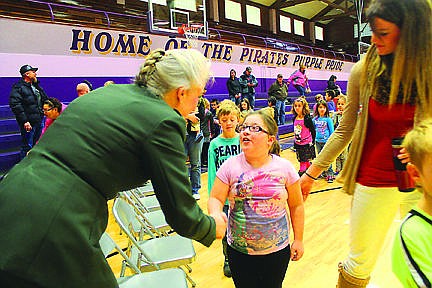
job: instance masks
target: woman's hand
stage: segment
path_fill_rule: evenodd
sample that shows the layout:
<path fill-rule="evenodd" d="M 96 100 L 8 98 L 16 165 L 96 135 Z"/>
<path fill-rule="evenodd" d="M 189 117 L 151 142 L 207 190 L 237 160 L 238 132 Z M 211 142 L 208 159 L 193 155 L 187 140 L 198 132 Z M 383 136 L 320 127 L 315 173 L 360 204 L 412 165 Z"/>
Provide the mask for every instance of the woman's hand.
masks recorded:
<path fill-rule="evenodd" d="M 297 261 L 302 258 L 302 257 L 304 253 L 304 248 L 303 243 L 302 241 L 294 240 L 294 241 L 291 246 L 291 254 L 290 259 L 293 261 Z"/>
<path fill-rule="evenodd" d="M 311 192 L 314 181 L 314 180 L 305 174 L 303 174 L 300 179 L 300 183 L 303 199 L 305 202 L 310 193 Z"/>
<path fill-rule="evenodd" d="M 410 156 L 408 152 L 407 152 L 405 148 L 403 148 L 399 151 L 399 155 L 398 153 L 397 158 L 404 164 L 406 164 L 410 162 Z"/>

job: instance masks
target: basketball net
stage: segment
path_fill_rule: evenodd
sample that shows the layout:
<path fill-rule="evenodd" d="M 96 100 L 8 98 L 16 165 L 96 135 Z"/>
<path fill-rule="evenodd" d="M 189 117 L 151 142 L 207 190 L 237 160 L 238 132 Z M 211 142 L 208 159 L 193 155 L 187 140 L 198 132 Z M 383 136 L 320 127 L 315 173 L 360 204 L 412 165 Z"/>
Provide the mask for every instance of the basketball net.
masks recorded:
<path fill-rule="evenodd" d="M 178 27 L 178 32 L 180 35 L 184 35 L 187 40 L 188 44 L 189 47 L 193 48 L 197 48 L 199 36 L 203 34 L 204 27 L 203 25 L 199 25 L 187 26 L 183 24 L 182 26 Z"/>

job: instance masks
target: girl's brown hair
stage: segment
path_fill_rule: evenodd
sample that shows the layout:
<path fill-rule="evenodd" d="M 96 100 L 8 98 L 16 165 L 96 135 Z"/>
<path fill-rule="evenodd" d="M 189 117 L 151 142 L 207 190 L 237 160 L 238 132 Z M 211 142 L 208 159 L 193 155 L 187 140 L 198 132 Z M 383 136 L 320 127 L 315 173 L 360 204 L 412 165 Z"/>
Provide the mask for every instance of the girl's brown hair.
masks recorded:
<path fill-rule="evenodd" d="M 294 104 L 297 102 L 299 102 L 303 104 L 303 108 L 302 110 L 303 116 L 308 115 L 310 114 L 310 110 L 309 105 L 305 98 L 300 97 L 300 98 L 295 99 L 292 106 L 291 111 L 294 116 L 294 118 L 298 116 L 298 115 L 294 108 Z"/>
<path fill-rule="evenodd" d="M 327 102 L 322 100 L 323 101 L 318 101 L 314 111 L 314 117 L 320 117 L 318 109 L 319 109 L 319 106 L 325 106 L 326 110 L 325 115 L 323 116 L 327 117 L 331 116 L 330 115 L 328 107 Z"/>
<path fill-rule="evenodd" d="M 432 73 L 432 0 L 373 0 L 369 6 L 367 11 L 367 15 L 371 24 L 377 17 L 396 24 L 400 29 L 400 38 L 394 54 L 391 72 L 391 85 L 389 99 L 389 104 L 396 103 L 398 94 L 402 91 L 403 99 L 403 103 L 408 103 L 412 94 L 416 93 L 416 101 L 422 113 L 426 113 L 432 116 L 432 83 L 429 78 Z M 365 61 L 361 84 L 361 90 L 370 91 L 374 96 L 378 91 L 378 84 L 376 80 L 381 75 L 389 71 L 378 54 L 375 45 L 372 45 L 368 51 L 364 61 Z"/>

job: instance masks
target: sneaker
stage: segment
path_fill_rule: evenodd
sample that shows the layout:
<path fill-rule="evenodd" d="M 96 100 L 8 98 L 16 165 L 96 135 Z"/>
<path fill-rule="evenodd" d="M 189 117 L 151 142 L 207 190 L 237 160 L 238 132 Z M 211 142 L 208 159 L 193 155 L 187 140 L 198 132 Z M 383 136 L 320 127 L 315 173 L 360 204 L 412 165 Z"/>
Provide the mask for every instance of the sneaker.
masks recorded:
<path fill-rule="evenodd" d="M 200 200 L 200 194 L 198 193 L 193 193 L 193 198 L 197 200 Z"/>
<path fill-rule="evenodd" d="M 225 261 L 223 267 L 223 272 L 226 277 L 231 278 L 232 276 L 228 261 Z"/>
<path fill-rule="evenodd" d="M 333 176 L 327 176 L 327 183 L 333 183 L 334 179 L 333 180 Z"/>

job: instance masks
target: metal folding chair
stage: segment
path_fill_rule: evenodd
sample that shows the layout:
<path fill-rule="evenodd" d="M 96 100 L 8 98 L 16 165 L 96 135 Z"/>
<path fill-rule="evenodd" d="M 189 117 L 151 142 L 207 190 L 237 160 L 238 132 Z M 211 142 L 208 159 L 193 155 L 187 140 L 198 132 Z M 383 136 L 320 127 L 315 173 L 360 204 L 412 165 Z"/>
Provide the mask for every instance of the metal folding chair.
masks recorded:
<path fill-rule="evenodd" d="M 113 214 L 116 221 L 122 230 L 127 236 L 130 244 L 128 248 L 129 256 L 132 262 L 136 264 L 140 271 L 153 271 L 157 269 L 164 269 L 185 266 L 190 273 L 192 269 L 187 265 L 194 261 L 196 254 L 191 240 L 176 234 L 166 237 L 153 238 L 145 240 L 137 240 L 134 235 L 133 225 L 134 219 L 141 221 L 131 205 L 131 204 L 121 197 L 118 197 L 113 204 Z M 192 285 L 193 288 L 197 285 L 187 273 L 186 277 Z"/>
<path fill-rule="evenodd" d="M 136 288 L 140 287 L 153 288 L 165 287 L 180 288 L 187 288 L 186 274 L 182 269 L 174 268 L 170 269 L 158 270 L 151 272 L 142 273 L 139 269 L 115 242 L 106 231 L 102 236 L 99 242 L 104 255 L 106 258 L 111 252 L 116 251 L 123 257 L 123 261 L 137 274 L 125 277 L 121 277 L 117 279 L 120 288 Z"/>
<path fill-rule="evenodd" d="M 142 186 L 137 188 L 136 187 L 138 194 L 139 192 L 140 196 L 149 196 L 154 195 L 154 189 L 150 181 L 149 181 Z"/>
<path fill-rule="evenodd" d="M 142 204 L 149 212 L 161 210 L 161 207 L 159 202 L 157 199 L 156 195 L 153 195 L 141 197 L 140 197 L 138 193 L 137 196 L 139 200 Z M 131 192 L 136 193 L 136 189 L 132 190 L 131 191 Z"/>
<path fill-rule="evenodd" d="M 146 208 L 140 200 L 136 193 L 134 193 L 132 189 L 127 191 L 119 192 L 119 196 L 124 199 L 133 206 L 134 210 L 149 229 L 151 231 L 150 234 L 152 238 L 158 237 L 167 236 L 169 232 L 172 232 L 172 229 L 166 221 L 165 216 L 162 210 L 150 211 Z"/>

